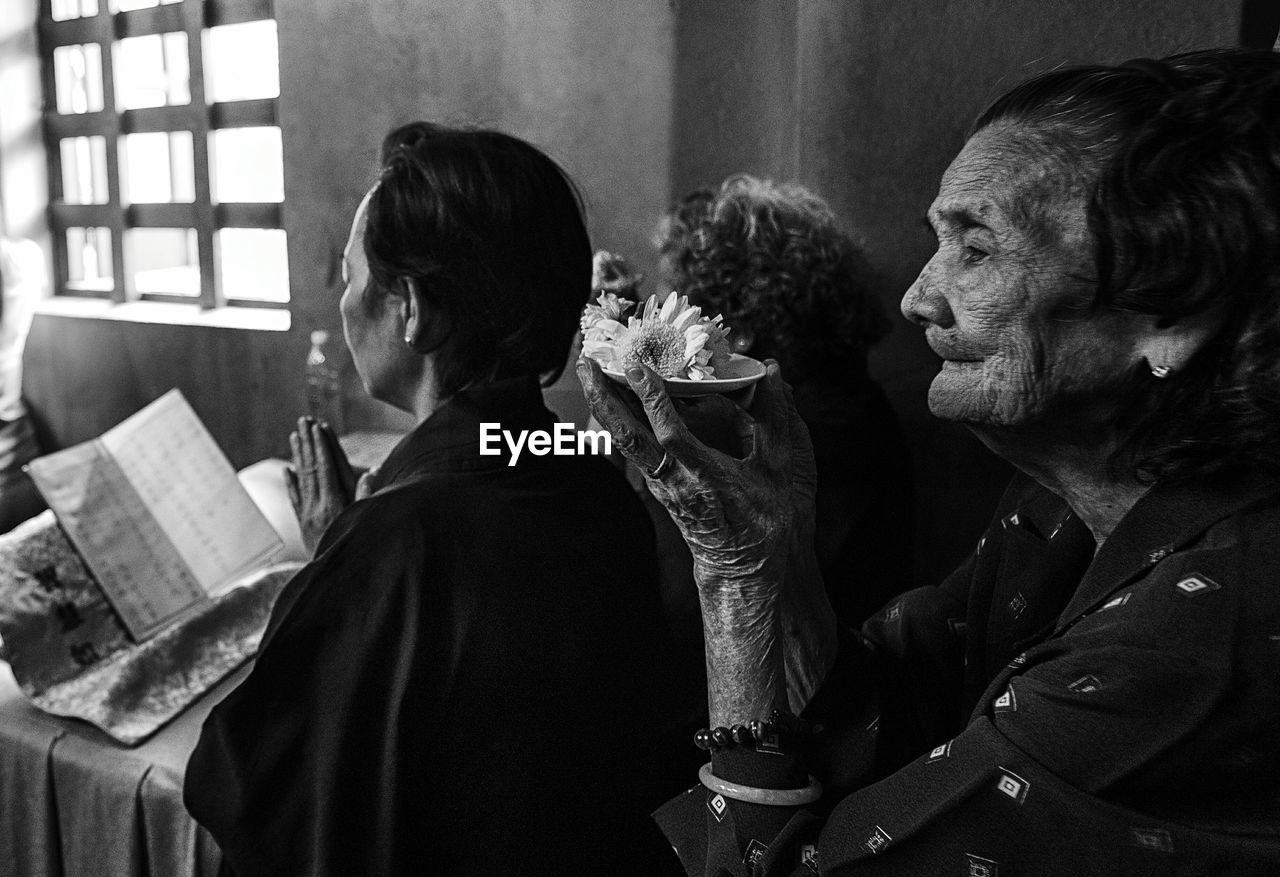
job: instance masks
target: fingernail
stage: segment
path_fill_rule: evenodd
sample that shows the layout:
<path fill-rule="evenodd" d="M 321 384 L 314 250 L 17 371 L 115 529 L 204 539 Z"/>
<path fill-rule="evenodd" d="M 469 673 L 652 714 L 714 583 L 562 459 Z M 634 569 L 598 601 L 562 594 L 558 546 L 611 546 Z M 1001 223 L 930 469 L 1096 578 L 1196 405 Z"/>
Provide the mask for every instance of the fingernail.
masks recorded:
<path fill-rule="evenodd" d="M 645 375 L 644 371 L 640 368 L 636 366 L 632 366 L 626 370 L 626 376 L 630 382 L 639 382 L 643 380 Z"/>

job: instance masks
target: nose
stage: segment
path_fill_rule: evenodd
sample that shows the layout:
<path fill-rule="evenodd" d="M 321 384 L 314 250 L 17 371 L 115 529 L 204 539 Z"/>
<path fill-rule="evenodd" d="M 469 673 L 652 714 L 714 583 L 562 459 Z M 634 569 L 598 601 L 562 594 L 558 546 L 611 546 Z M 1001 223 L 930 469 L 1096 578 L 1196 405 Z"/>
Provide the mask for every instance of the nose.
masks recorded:
<path fill-rule="evenodd" d="M 948 329 L 954 322 L 954 316 L 946 299 L 942 292 L 942 286 L 935 263 L 937 256 L 922 268 L 918 277 L 904 295 L 900 305 L 900 310 L 905 317 L 924 329 L 932 325 Z"/>

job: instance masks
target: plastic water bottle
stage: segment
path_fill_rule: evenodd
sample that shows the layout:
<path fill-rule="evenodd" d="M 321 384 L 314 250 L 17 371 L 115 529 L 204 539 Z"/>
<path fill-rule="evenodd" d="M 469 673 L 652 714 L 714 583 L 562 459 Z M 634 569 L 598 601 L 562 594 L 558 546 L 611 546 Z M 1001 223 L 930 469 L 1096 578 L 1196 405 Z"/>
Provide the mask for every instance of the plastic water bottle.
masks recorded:
<path fill-rule="evenodd" d="M 340 366 L 326 346 L 329 342 L 330 332 L 323 330 L 314 330 L 310 336 L 311 345 L 306 363 L 307 401 L 308 413 L 318 421 L 327 422 L 338 436 L 344 432 Z"/>

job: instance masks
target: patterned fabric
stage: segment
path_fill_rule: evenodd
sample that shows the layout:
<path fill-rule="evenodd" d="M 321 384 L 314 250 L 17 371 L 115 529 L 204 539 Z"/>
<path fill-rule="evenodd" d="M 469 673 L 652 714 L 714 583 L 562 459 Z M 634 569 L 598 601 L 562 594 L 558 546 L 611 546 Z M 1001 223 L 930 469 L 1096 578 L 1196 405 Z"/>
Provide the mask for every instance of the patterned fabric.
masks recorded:
<path fill-rule="evenodd" d="M 1096 554 L 1088 531 L 1056 497 L 1023 478 L 1015 481 L 974 554 L 940 587 L 909 591 L 841 643 L 841 659 L 807 713 L 826 727 L 813 750 L 784 768 L 752 752 L 716 762 L 716 774 L 751 785 L 783 769 L 816 774 L 829 790 L 821 806 L 792 810 L 728 802 L 720 819 L 709 818 L 701 786 L 668 803 L 656 816 L 691 874 L 984 874 L 1280 874 L 1280 587 L 1280 485 L 1261 476 L 1240 483 L 1154 488 L 1140 501 Z"/>
<path fill-rule="evenodd" d="M 293 563 L 273 565 L 247 578 L 244 583 L 206 602 L 145 643 L 135 645 L 49 510 L 0 537 L 0 659 L 8 661 L 24 694 L 47 713 L 89 721 L 126 746 L 140 744 L 253 654 L 267 623 L 273 599 L 300 565 Z"/>

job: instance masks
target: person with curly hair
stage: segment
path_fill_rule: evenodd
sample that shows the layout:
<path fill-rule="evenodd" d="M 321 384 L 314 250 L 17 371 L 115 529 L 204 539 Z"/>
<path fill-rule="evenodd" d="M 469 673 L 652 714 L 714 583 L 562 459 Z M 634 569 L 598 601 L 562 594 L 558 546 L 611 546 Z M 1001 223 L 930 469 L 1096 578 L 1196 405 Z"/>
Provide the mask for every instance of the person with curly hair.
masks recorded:
<path fill-rule="evenodd" d="M 657 816 L 691 874 L 943 874 L 1128 875 L 1280 873 L 1280 322 L 1280 54 L 1223 48 L 1111 65 L 1059 68 L 1016 86 L 981 114 L 926 213 L 939 245 L 900 306 L 943 361 L 928 393 L 934 415 L 964 424 L 1019 471 L 970 557 L 938 587 L 917 588 L 894 599 L 855 635 L 840 635 L 812 567 L 812 457 L 802 424 L 776 366 L 769 369 L 737 431 L 751 440 L 748 453 L 731 457 L 694 438 L 651 371 L 633 368 L 626 379 L 644 406 L 641 418 L 590 361 L 578 365 L 592 408 L 674 517 L 693 553 L 706 641 L 711 728 L 695 739 L 710 755 L 696 788 L 666 804 Z"/>
<path fill-rule="evenodd" d="M 796 405 L 812 439 L 817 470 L 816 552 L 830 600 L 841 623 L 856 627 L 911 582 L 914 523 L 914 490 L 911 460 L 899 422 L 880 386 L 868 375 L 867 352 L 891 330 L 875 290 L 879 283 L 865 254 L 842 228 L 827 202 L 800 184 L 768 182 L 742 173 L 725 179 L 718 191 L 699 189 L 682 198 L 661 220 L 657 238 L 664 281 L 709 314 L 723 314 L 734 351 L 760 360 L 775 359 L 794 390 Z M 685 584 L 691 575 L 687 550 L 660 554 L 666 572 L 675 575 L 677 561 Z M 671 532 L 673 543 L 683 549 L 671 522 L 658 520 L 660 532 Z"/>

